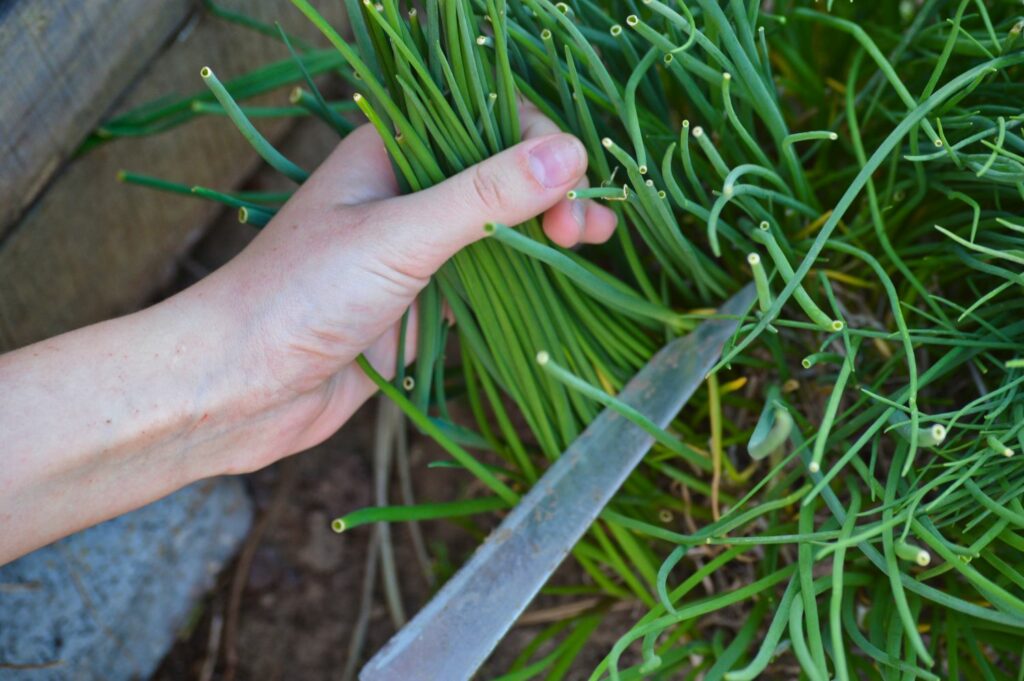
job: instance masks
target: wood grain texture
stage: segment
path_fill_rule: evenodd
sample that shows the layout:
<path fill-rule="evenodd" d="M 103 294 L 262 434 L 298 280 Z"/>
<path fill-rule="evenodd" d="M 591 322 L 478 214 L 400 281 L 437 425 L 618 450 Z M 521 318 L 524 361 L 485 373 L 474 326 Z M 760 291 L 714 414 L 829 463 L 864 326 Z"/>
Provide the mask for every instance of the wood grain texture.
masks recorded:
<path fill-rule="evenodd" d="M 130 83 L 189 15 L 193 0 L 8 0 L 0 5 L 0 64 L 2 68 L 3 95 L 0 99 L 0 237 L 5 232 L 97 122 L 116 96 Z"/>
<path fill-rule="evenodd" d="M 0 352 L 139 308 L 172 276 L 178 259 L 200 236 L 219 209 L 208 202 L 118 183 L 115 173 L 123 168 L 186 183 L 229 189 L 237 186 L 262 163 L 229 122 L 220 116 L 209 116 L 156 136 L 119 140 L 102 146 L 67 164 L 51 185 L 0 244 Z M 286 49 L 277 42 L 218 19 L 204 15 L 157 58 L 129 94 L 122 109 L 171 93 L 189 93 L 203 88 L 198 70 L 208 63 L 226 80 L 260 65 L 288 57 Z M 312 38 L 308 25 L 287 0 L 234 0 L 225 4 L 267 21 L 281 20 L 287 29 Z M 270 140 L 278 140 L 291 127 L 291 121 L 262 119 L 257 125 Z M 281 91 L 251 101 L 264 104 L 286 102 L 287 92 Z M 332 3 L 338 10 L 330 17 L 338 23 L 341 3 Z"/>

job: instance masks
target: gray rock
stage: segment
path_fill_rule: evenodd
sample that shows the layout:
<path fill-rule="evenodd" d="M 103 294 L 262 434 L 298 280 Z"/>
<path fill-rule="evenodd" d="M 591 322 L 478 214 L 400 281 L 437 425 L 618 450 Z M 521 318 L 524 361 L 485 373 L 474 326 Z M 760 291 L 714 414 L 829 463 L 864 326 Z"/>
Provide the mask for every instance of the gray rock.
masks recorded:
<path fill-rule="evenodd" d="M 115 681 L 149 678 L 168 650 L 199 598 L 213 585 L 216 575 L 233 556 L 251 525 L 253 507 L 239 479 L 224 478 L 199 482 L 148 506 L 59 541 L 0 568 L 0 679 Z"/>

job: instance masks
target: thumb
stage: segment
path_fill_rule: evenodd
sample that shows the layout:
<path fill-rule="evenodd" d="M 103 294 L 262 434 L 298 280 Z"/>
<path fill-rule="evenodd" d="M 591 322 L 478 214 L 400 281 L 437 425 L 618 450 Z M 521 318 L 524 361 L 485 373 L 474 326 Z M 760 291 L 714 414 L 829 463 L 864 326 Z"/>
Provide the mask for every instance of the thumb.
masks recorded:
<path fill-rule="evenodd" d="M 484 224 L 493 222 L 515 225 L 540 215 L 563 199 L 585 174 L 587 166 L 587 152 L 579 140 L 568 134 L 558 133 L 524 141 L 474 166 L 433 187 L 416 193 L 387 200 L 386 218 L 378 233 L 388 242 L 390 252 L 406 261 L 399 269 L 419 277 L 430 276 L 459 250 L 484 236 Z"/>

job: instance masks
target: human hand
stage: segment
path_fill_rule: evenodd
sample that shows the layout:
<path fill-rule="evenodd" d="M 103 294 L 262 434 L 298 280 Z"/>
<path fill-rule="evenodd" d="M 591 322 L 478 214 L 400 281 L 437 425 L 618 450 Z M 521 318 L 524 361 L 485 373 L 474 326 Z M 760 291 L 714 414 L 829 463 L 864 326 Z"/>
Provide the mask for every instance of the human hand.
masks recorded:
<path fill-rule="evenodd" d="M 565 200 L 566 191 L 585 183 L 586 156 L 581 144 L 528 107 L 521 114 L 526 141 L 426 191 L 397 197 L 397 184 L 379 137 L 369 126 L 353 131 L 242 254 L 201 282 L 153 307 L 58 336 L 0 357 L 0 431 L 5 434 L 5 456 L 0 477 L 0 564 L 65 535 L 138 507 L 205 477 L 254 470 L 330 437 L 376 389 L 354 361 L 361 352 L 386 376 L 395 370 L 399 320 L 437 269 L 460 249 L 483 236 L 486 222 L 518 224 L 542 213 L 547 236 L 563 246 L 608 239 L 617 218 L 606 206 Z M 415 350 L 415 333 L 408 337 L 406 362 Z"/>
<path fill-rule="evenodd" d="M 274 441 L 227 463 L 229 471 L 251 470 L 320 442 L 336 431 L 377 388 L 353 361 L 362 352 L 383 375 L 394 374 L 399 321 L 431 276 L 457 251 L 484 236 L 485 223 L 519 224 L 542 213 L 545 233 L 563 247 L 607 241 L 616 226 L 615 212 L 592 202 L 566 200 L 566 191 L 585 185 L 587 158 L 583 145 L 528 105 L 522 111 L 523 142 L 430 189 L 400 197 L 392 167 L 377 132 L 367 124 L 347 137 L 244 252 L 196 289 L 218 287 L 220 295 L 244 320 L 247 351 L 241 353 L 260 412 L 272 409 L 276 426 Z M 406 362 L 411 361 L 415 351 L 415 322 L 410 320 Z"/>

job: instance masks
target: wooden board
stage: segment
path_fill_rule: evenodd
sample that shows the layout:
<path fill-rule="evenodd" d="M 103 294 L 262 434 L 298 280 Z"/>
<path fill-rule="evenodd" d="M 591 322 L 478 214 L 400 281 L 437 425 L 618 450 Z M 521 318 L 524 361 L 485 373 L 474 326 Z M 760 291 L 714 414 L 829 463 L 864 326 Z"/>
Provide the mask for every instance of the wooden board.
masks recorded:
<path fill-rule="evenodd" d="M 9 0 L 0 3 L 0 63 L 2 70 L 3 93 L 0 97 L 0 237 L 5 233 L 46 182 L 94 126 L 113 100 L 139 73 L 187 17 L 194 4 L 189 0 L 91 0 L 84 2 L 61 0 Z"/>
<path fill-rule="evenodd" d="M 0 244 L 0 352 L 135 309 L 146 303 L 173 273 L 178 258 L 195 242 L 218 211 L 216 207 L 202 201 L 117 183 L 116 172 L 124 168 L 186 183 L 223 188 L 236 187 L 262 163 L 225 118 L 210 116 L 153 137 L 126 139 L 106 144 L 67 164 L 51 185 Z M 288 57 L 285 48 L 275 41 L 205 15 L 155 60 L 125 101 L 125 108 L 171 92 L 186 93 L 202 87 L 198 74 L 202 65 L 211 65 L 224 80 L 260 65 Z M 280 19 L 289 30 L 312 37 L 309 26 L 287 0 L 237 0 L 228 4 L 269 22 Z M 263 119 L 258 126 L 273 141 L 288 131 L 291 121 Z M 277 92 L 252 103 L 285 103 L 287 92 Z M 341 3 L 330 3 L 323 8 L 336 10 L 327 16 L 338 23 Z"/>

